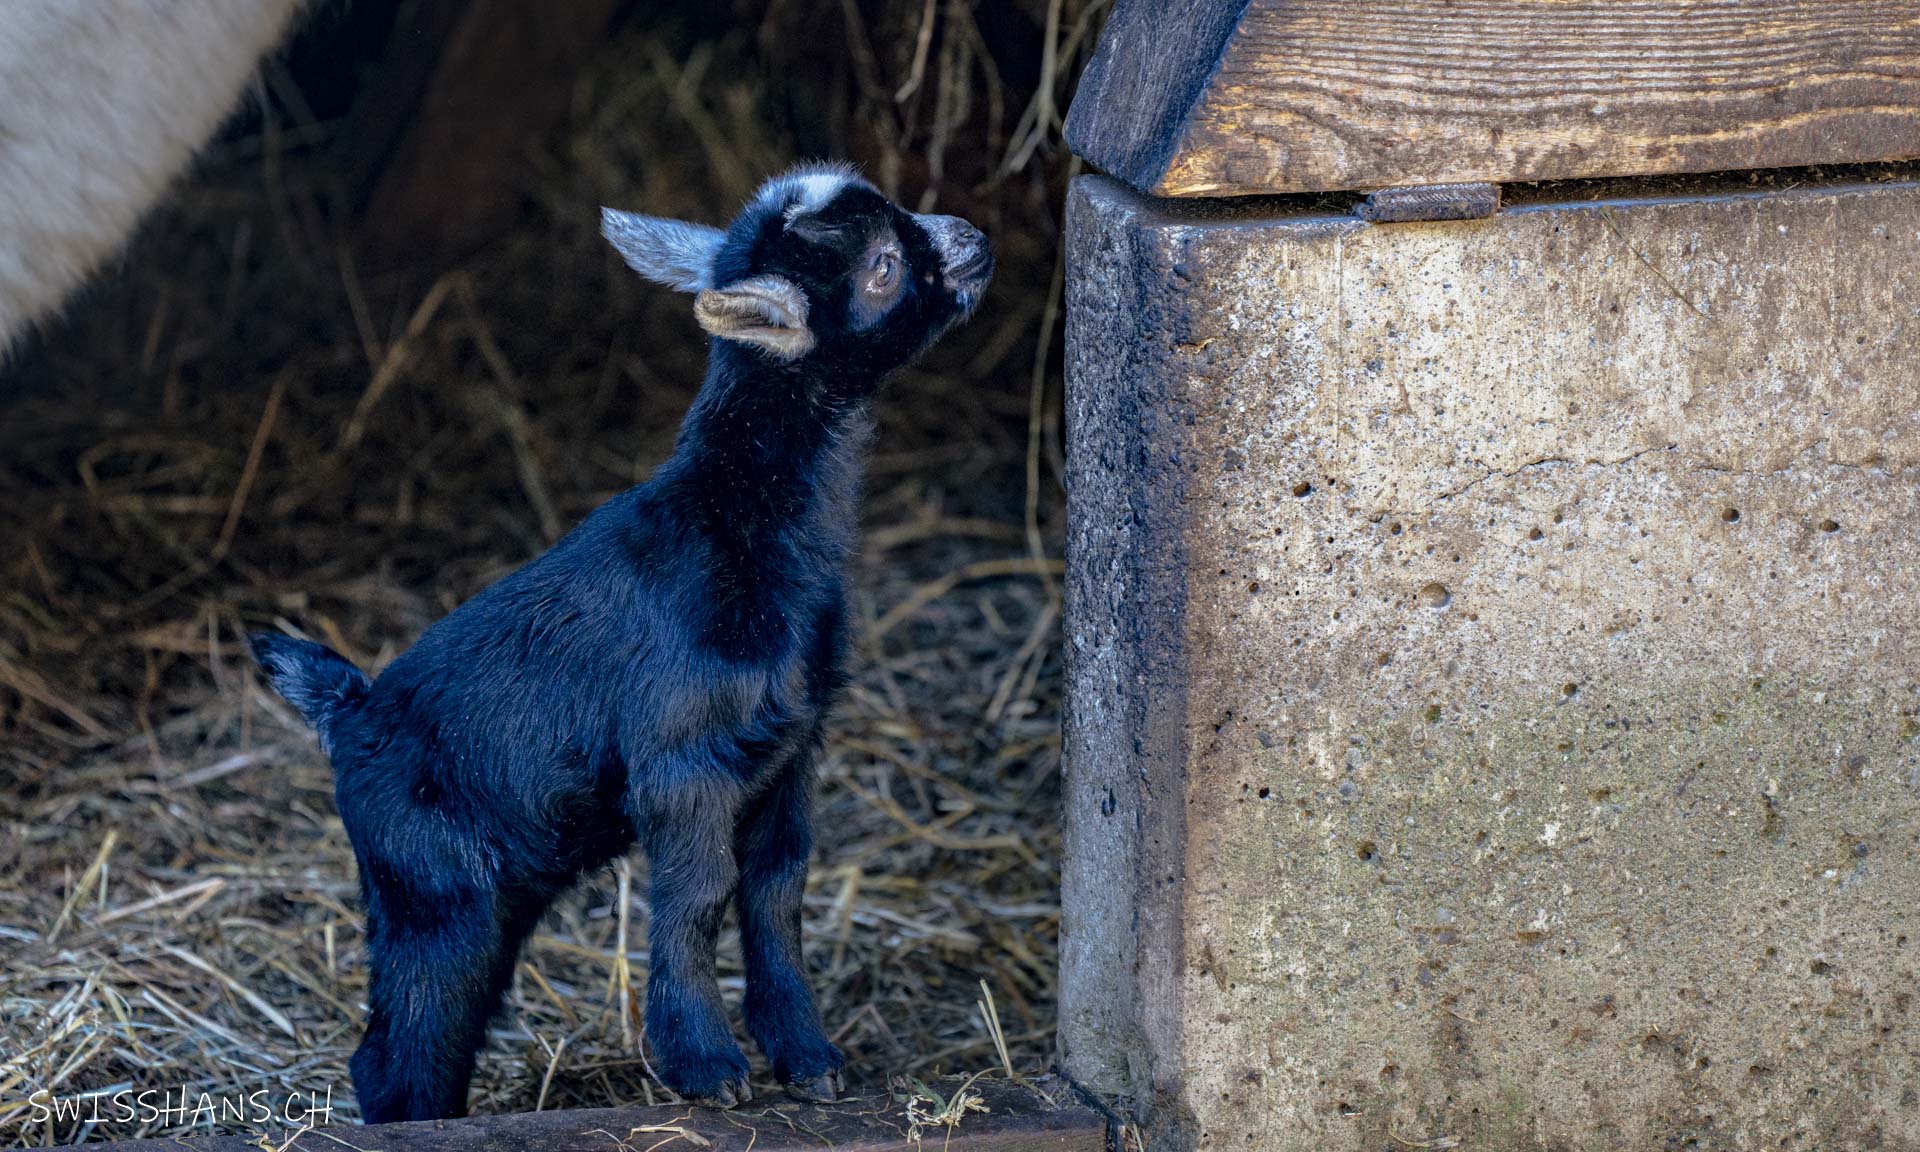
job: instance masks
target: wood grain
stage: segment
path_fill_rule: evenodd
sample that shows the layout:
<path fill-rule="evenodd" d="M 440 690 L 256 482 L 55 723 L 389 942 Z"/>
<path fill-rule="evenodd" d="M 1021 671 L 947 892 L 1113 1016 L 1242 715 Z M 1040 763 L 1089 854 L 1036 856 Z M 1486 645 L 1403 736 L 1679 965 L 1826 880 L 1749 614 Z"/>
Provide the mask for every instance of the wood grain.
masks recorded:
<path fill-rule="evenodd" d="M 1898 160 L 1920 156 L 1920 0 L 1303 0 L 1251 0 L 1229 37 L 1141 17 L 1152 3 L 1121 4 L 1088 74 L 1103 83 L 1077 97 L 1068 124 L 1069 141 L 1083 157 L 1141 190 L 1167 196 L 1215 196 L 1376 188 L 1407 184 L 1527 181 Z M 1133 94 L 1138 103 L 1109 99 L 1114 74 L 1146 74 L 1177 64 L 1185 73 Z M 1230 12 L 1233 0 L 1215 0 L 1215 14 Z"/>
<path fill-rule="evenodd" d="M 804 1104 L 779 1096 L 728 1112 L 684 1106 L 589 1109 L 472 1117 L 459 1120 L 365 1126 L 337 1124 L 305 1133 L 294 1147 L 311 1150 L 350 1148 L 398 1152 L 637 1152 L 651 1148 L 696 1152 L 816 1152 L 919 1152 L 928 1148 L 951 1152 L 1105 1152 L 1107 1125 L 1102 1115 L 1075 1101 L 1069 1088 L 1056 1077 L 1022 1085 L 986 1078 L 971 1085 L 987 1111 L 969 1111 L 954 1127 L 924 1128 L 920 1144 L 910 1143 L 904 1103 L 884 1094 L 856 1097 L 831 1104 Z M 288 1131 L 266 1141 L 240 1136 L 156 1139 L 105 1145 L 120 1152 L 258 1152 L 261 1147 L 278 1147 Z M 961 1081 L 944 1078 L 932 1084 L 949 1097 Z"/>
<path fill-rule="evenodd" d="M 1066 126 L 1067 138 L 1075 151 L 1116 175 L 1131 172 L 1163 173 L 1171 162 L 1189 111 L 1199 100 L 1250 0 L 1118 0 L 1103 32 L 1099 47 L 1080 77 Z"/>

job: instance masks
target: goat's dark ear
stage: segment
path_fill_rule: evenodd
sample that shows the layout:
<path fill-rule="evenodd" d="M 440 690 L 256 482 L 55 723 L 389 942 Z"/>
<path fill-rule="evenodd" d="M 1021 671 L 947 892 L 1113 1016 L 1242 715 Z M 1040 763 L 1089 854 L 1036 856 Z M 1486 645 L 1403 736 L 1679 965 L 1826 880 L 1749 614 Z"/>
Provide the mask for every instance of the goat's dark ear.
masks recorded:
<path fill-rule="evenodd" d="M 622 256 L 626 263 L 643 277 L 684 292 L 697 292 L 711 287 L 713 260 L 725 239 L 725 233 L 717 228 L 602 208 L 602 234 Z"/>
<path fill-rule="evenodd" d="M 805 294 L 793 283 L 778 275 L 764 275 L 741 280 L 724 288 L 702 290 L 696 299 L 695 315 L 702 328 L 714 336 L 750 344 L 784 360 L 798 359 L 812 349 L 816 339 L 808 325 L 808 304 Z"/>

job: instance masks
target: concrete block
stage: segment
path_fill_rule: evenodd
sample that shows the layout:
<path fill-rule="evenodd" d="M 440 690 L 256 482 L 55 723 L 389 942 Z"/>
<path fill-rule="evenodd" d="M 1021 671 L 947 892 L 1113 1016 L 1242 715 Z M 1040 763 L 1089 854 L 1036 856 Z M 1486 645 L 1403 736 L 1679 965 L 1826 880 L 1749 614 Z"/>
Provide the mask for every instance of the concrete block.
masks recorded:
<path fill-rule="evenodd" d="M 1069 692 L 1061 1032 L 1066 1067 L 1089 1087 L 1134 1099 L 1156 1148 L 1560 1149 L 1920 1147 L 1920 509 L 1920 184 L 1894 183 L 1687 198 L 1527 204 L 1486 220 L 1370 225 L 1353 217 L 1172 206 L 1089 176 L 1069 201 Z"/>

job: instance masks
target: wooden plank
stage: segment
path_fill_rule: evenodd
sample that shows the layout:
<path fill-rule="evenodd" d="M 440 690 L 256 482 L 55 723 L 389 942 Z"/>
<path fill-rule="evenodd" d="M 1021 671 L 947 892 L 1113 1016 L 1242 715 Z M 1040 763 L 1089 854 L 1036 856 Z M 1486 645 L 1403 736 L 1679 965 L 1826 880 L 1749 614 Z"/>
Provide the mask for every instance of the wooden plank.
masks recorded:
<path fill-rule="evenodd" d="M 1077 1102 L 1065 1082 L 1051 1077 L 1019 1084 L 984 1079 L 971 1085 L 986 1111 L 968 1111 L 951 1129 L 938 1125 L 922 1129 L 918 1147 L 911 1140 L 905 1102 L 883 1094 L 854 1097 L 829 1105 L 803 1104 L 780 1095 L 730 1112 L 684 1106 L 589 1109 L 472 1117 L 450 1121 L 361 1126 L 341 1124 L 315 1129 L 296 1140 L 294 1147 L 313 1149 L 346 1147 L 393 1152 L 624 1152 L 655 1148 L 707 1152 L 783 1152 L 829 1148 L 839 1152 L 886 1152 L 935 1148 L 950 1152 L 1106 1152 L 1108 1127 L 1101 1114 Z M 257 1136 L 172 1137 L 112 1144 L 118 1152 L 258 1152 L 261 1147 L 279 1147 L 290 1133 L 282 1131 L 263 1145 Z M 933 1086 L 949 1098 L 962 1082 L 944 1079 Z"/>
<path fill-rule="evenodd" d="M 1218 196 L 1376 188 L 1394 185 L 1525 181 L 1884 161 L 1920 157 L 1920 0 L 1295 0 L 1188 0 L 1205 19 L 1170 21 L 1152 0 L 1121 0 L 1069 114 L 1066 135 L 1075 152 L 1139 190 L 1166 196 Z"/>
<path fill-rule="evenodd" d="M 1204 89 L 1243 14 L 1249 0 L 1118 0 L 1095 53 L 1080 77 L 1065 129 L 1069 143 L 1078 154 L 1143 190 L 1150 182 L 1171 165 L 1188 110 L 1204 96 Z"/>

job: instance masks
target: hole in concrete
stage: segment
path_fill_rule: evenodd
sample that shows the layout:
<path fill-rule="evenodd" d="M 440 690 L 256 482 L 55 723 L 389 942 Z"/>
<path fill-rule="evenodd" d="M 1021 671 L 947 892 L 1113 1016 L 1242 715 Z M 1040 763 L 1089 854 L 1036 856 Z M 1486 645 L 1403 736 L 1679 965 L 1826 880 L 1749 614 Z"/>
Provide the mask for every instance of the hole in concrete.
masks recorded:
<path fill-rule="evenodd" d="M 1356 847 L 1356 856 L 1364 862 L 1371 862 L 1377 857 L 1377 847 L 1373 841 L 1362 841 Z"/>
<path fill-rule="evenodd" d="M 1443 608 L 1451 603 L 1451 595 L 1449 590 L 1444 584 L 1437 582 L 1430 582 L 1422 587 L 1417 594 L 1419 601 L 1425 606 L 1436 609 Z"/>
<path fill-rule="evenodd" d="M 1731 523 L 1735 523 L 1739 521 L 1741 515 L 1738 509 L 1729 507 L 1725 509 L 1721 512 L 1721 518 L 1724 522 Z"/>
<path fill-rule="evenodd" d="M 1270 798 L 1270 788 L 1266 787 L 1263 787 L 1259 789 L 1257 794 L 1260 799 L 1266 799 Z"/>
<path fill-rule="evenodd" d="M 1815 975 L 1828 975 L 1832 970 L 1832 966 L 1825 961 L 1816 959 L 1810 963 L 1810 971 Z"/>
<path fill-rule="evenodd" d="M 1827 518 L 1822 520 L 1819 525 L 1820 530 L 1825 533 L 1833 533 L 1838 531 L 1840 527 L 1839 523 L 1831 518 Z"/>
<path fill-rule="evenodd" d="M 1302 481 L 1293 486 L 1292 493 L 1295 497 L 1304 498 L 1310 495 L 1313 490 L 1311 483 L 1306 481 Z"/>
<path fill-rule="evenodd" d="M 1401 524 L 1396 522 L 1389 527 L 1390 534 L 1396 536 L 1402 534 L 1403 528 Z"/>
<path fill-rule="evenodd" d="M 1260 583 L 1256 581 L 1248 583 L 1247 590 L 1250 594 L 1258 595 L 1261 589 Z"/>
<path fill-rule="evenodd" d="M 1440 705 L 1436 704 L 1430 704 L 1424 712 L 1424 717 L 1428 723 L 1438 723 L 1442 716 L 1442 709 Z"/>
<path fill-rule="evenodd" d="M 1561 691 L 1563 696 L 1570 698 L 1576 695 L 1578 691 L 1578 685 L 1574 683 L 1570 682 L 1563 685 Z"/>
<path fill-rule="evenodd" d="M 1529 531 L 1527 538 L 1531 541 L 1538 541 L 1544 538 L 1544 532 L 1540 527 L 1535 527 Z"/>

